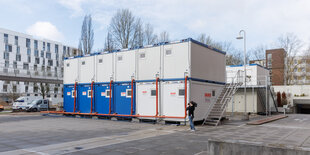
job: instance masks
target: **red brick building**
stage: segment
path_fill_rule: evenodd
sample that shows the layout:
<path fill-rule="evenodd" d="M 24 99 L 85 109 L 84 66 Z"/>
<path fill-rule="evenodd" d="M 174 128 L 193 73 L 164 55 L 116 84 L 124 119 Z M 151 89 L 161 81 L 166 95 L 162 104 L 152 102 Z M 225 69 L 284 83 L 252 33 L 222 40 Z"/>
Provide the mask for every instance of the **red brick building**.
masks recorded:
<path fill-rule="evenodd" d="M 276 49 L 266 50 L 266 66 L 270 71 L 270 73 L 272 85 L 284 85 L 285 83 L 284 76 L 285 78 L 285 61 L 286 53 L 284 49 L 282 48 L 278 49 Z"/>

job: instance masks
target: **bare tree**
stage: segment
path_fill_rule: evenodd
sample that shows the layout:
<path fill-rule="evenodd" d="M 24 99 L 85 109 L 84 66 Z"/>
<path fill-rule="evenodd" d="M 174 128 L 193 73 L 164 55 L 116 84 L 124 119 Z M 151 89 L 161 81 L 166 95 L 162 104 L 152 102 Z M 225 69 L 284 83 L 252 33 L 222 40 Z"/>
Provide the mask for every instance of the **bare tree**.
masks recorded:
<path fill-rule="evenodd" d="M 45 98 L 49 93 L 50 91 L 50 85 L 47 83 L 43 84 L 45 83 L 40 83 L 40 87 L 38 88 L 39 90 L 40 95 L 43 97 L 44 100 Z"/>
<path fill-rule="evenodd" d="M 265 45 L 261 44 L 262 45 L 259 45 L 249 51 L 249 52 L 251 55 L 251 59 L 256 60 L 261 60 L 265 59 L 266 48 L 267 49 L 269 48 Z"/>
<path fill-rule="evenodd" d="M 156 42 L 157 36 L 158 35 L 155 35 L 153 31 L 154 31 L 152 25 L 148 23 L 146 25 L 145 23 L 144 32 L 144 36 L 145 34 L 144 39 L 144 44 L 147 45 L 154 44 Z"/>
<path fill-rule="evenodd" d="M 8 91 L 6 95 L 5 95 L 10 101 L 12 103 L 19 97 L 22 95 L 18 92 L 17 87 L 17 85 L 12 83 L 11 81 L 7 88 Z"/>
<path fill-rule="evenodd" d="M 115 47 L 113 39 L 110 33 L 111 32 L 108 32 L 105 42 L 105 46 L 104 44 L 105 48 L 104 46 L 104 51 L 111 51 L 115 49 Z"/>
<path fill-rule="evenodd" d="M 135 23 L 134 36 L 134 40 L 131 47 L 139 46 L 143 46 L 144 44 L 144 32 L 142 22 L 140 18 L 137 18 Z"/>
<path fill-rule="evenodd" d="M 290 85 L 294 83 L 295 79 L 294 70 L 298 69 L 299 63 L 296 58 L 297 55 L 300 51 L 302 47 L 303 46 L 301 41 L 295 34 L 291 33 L 286 33 L 288 34 L 283 35 L 278 38 L 277 46 L 284 49 L 286 52 L 285 64 L 285 68 L 284 79 L 285 85 Z"/>
<path fill-rule="evenodd" d="M 121 9 L 123 10 L 118 10 L 116 14 L 112 17 L 109 30 L 113 37 L 115 44 L 118 48 L 127 48 L 134 43 L 136 35 L 136 20 L 130 10 L 126 9 Z"/>
<path fill-rule="evenodd" d="M 161 31 L 158 42 L 166 42 L 170 41 L 169 37 L 169 33 L 167 31 L 163 31 L 162 33 Z"/>
<path fill-rule="evenodd" d="M 90 54 L 93 46 L 94 40 L 94 35 L 92 23 L 92 19 L 91 15 L 85 15 L 82 26 L 81 33 L 81 37 L 79 43 L 79 52 L 81 52 L 83 54 Z"/>

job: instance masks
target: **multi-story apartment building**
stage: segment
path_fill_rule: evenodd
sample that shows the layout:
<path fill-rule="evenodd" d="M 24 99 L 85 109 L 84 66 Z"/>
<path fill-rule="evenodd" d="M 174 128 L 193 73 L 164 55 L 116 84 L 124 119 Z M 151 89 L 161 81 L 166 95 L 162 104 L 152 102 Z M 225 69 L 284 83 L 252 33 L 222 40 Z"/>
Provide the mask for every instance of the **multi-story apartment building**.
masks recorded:
<path fill-rule="evenodd" d="M 43 85 L 45 89 L 49 89 L 47 96 L 49 98 L 62 98 L 62 93 L 63 85 L 62 87 L 63 71 L 63 61 L 64 57 L 71 56 L 77 53 L 77 49 L 72 47 L 66 46 L 59 42 L 43 39 L 37 39 L 29 35 L 0 28 L 0 95 L 2 100 L 6 101 L 10 100 L 10 95 L 14 94 L 32 96 L 39 96 Z M 48 86 L 44 85 L 48 84 Z"/>

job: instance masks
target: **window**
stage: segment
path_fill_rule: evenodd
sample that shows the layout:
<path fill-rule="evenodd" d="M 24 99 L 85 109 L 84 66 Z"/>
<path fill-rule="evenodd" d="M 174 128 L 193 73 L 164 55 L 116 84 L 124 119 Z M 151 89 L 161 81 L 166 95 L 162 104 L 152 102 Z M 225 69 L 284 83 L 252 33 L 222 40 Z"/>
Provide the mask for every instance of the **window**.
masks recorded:
<path fill-rule="evenodd" d="M 145 57 L 145 53 L 141 53 L 140 56 L 141 59 L 144 59 Z"/>
<path fill-rule="evenodd" d="M 72 91 L 71 95 L 73 99 L 75 96 L 75 90 L 72 90 Z"/>
<path fill-rule="evenodd" d="M 17 69 L 17 62 L 15 60 L 13 63 L 13 68 L 16 69 Z"/>
<path fill-rule="evenodd" d="M 55 53 L 58 53 L 58 46 L 59 45 L 55 44 Z"/>
<path fill-rule="evenodd" d="M 51 53 L 50 52 L 46 52 L 46 57 L 47 59 L 51 59 Z"/>
<path fill-rule="evenodd" d="M 35 57 L 39 57 L 39 52 L 36 48 L 36 50 L 34 50 L 34 55 Z"/>
<path fill-rule="evenodd" d="M 18 45 L 18 36 L 15 36 L 15 39 L 14 44 L 17 45 Z"/>
<path fill-rule="evenodd" d="M 17 54 L 16 57 L 16 61 L 21 61 L 21 54 Z"/>
<path fill-rule="evenodd" d="M 26 47 L 29 48 L 30 48 L 30 44 L 31 45 L 30 39 L 26 38 Z"/>
<path fill-rule="evenodd" d="M 5 45 L 5 51 L 8 52 L 12 52 L 12 45 Z"/>
<path fill-rule="evenodd" d="M 215 90 L 212 90 L 212 96 L 215 96 Z"/>
<path fill-rule="evenodd" d="M 7 44 L 8 44 L 8 34 L 4 34 L 4 43 Z"/>
<path fill-rule="evenodd" d="M 40 59 L 39 58 L 35 58 L 35 64 L 40 64 Z"/>
<path fill-rule="evenodd" d="M 30 57 L 31 53 L 31 49 L 29 47 L 27 50 L 27 55 L 29 55 Z"/>
<path fill-rule="evenodd" d="M 107 98 L 110 97 L 110 93 L 111 95 L 110 90 L 106 90 L 106 92 L 105 93 Z"/>
<path fill-rule="evenodd" d="M 28 70 L 29 70 L 29 64 L 28 63 L 24 63 L 23 65 L 23 69 Z"/>
<path fill-rule="evenodd" d="M 152 89 L 154 90 L 151 90 L 151 96 L 156 96 L 156 90 Z"/>
<path fill-rule="evenodd" d="M 183 89 L 179 89 L 179 96 L 184 96 L 185 94 L 185 90 Z"/>
<path fill-rule="evenodd" d="M 118 56 L 118 61 L 122 61 L 123 59 L 123 57 L 122 56 Z"/>
<path fill-rule="evenodd" d="M 45 42 L 43 42 L 43 49 L 45 52 Z"/>
<path fill-rule="evenodd" d="M 131 89 L 126 89 L 126 97 L 131 97 L 132 93 Z"/>
<path fill-rule="evenodd" d="M 29 55 L 28 57 L 28 63 L 32 62 L 31 61 L 31 57 Z"/>
<path fill-rule="evenodd" d="M 9 61 L 5 61 L 5 68 L 8 68 L 9 66 Z"/>
<path fill-rule="evenodd" d="M 37 71 L 37 65 L 34 65 L 34 71 Z"/>
<path fill-rule="evenodd" d="M 8 86 L 7 85 L 3 85 L 3 92 L 7 92 L 7 88 Z"/>
<path fill-rule="evenodd" d="M 85 61 L 82 61 L 82 65 L 85 65 Z"/>
<path fill-rule="evenodd" d="M 267 54 L 267 59 L 272 59 L 272 54 L 270 53 Z"/>
<path fill-rule="evenodd" d="M 47 51 L 50 52 L 50 43 L 47 43 Z"/>
<path fill-rule="evenodd" d="M 9 60 L 9 53 L 8 52 L 4 52 L 4 58 L 5 60 Z"/>
<path fill-rule="evenodd" d="M 298 61 L 296 60 L 294 60 L 294 64 L 297 65 L 298 63 Z"/>
<path fill-rule="evenodd" d="M 36 49 L 37 51 L 38 47 L 38 41 L 36 40 L 34 40 L 34 49 Z"/>
<path fill-rule="evenodd" d="M 13 85 L 13 92 L 17 92 L 17 86 L 15 85 Z"/>
<path fill-rule="evenodd" d="M 103 59 L 99 59 L 99 63 L 102 63 L 103 61 Z"/>
<path fill-rule="evenodd" d="M 48 66 L 53 66 L 53 60 L 48 60 Z"/>
<path fill-rule="evenodd" d="M 165 54 L 167 55 L 171 55 L 172 54 L 172 50 L 168 49 L 169 50 L 166 50 Z"/>
<path fill-rule="evenodd" d="M 27 94 L 28 90 L 28 86 L 25 86 L 25 91 Z"/>
<path fill-rule="evenodd" d="M 18 45 L 16 48 L 16 53 L 19 54 L 20 54 L 20 47 Z"/>
<path fill-rule="evenodd" d="M 91 96 L 91 94 L 92 90 L 88 90 L 88 98 L 92 97 Z"/>
<path fill-rule="evenodd" d="M 42 58 L 44 58 L 44 51 L 42 50 L 40 55 L 41 55 Z"/>

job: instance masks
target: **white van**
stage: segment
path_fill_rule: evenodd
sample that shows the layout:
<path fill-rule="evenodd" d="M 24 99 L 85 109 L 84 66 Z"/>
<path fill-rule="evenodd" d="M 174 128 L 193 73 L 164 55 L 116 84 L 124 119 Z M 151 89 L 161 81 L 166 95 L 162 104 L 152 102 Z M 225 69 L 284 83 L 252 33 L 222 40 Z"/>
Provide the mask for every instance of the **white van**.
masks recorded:
<path fill-rule="evenodd" d="M 15 100 L 12 107 L 13 111 L 16 110 L 25 110 L 26 107 L 29 102 L 30 104 L 33 100 L 38 99 L 42 99 L 42 97 L 38 96 L 22 96 L 24 97 L 19 97 L 19 98 Z"/>
<path fill-rule="evenodd" d="M 35 100 L 34 100 L 30 103 L 29 103 L 25 106 L 25 110 L 29 112 L 31 111 L 33 112 L 42 111 L 46 111 L 48 110 L 50 106 L 49 103 L 50 105 L 50 100 L 48 99 L 37 99 Z"/>

